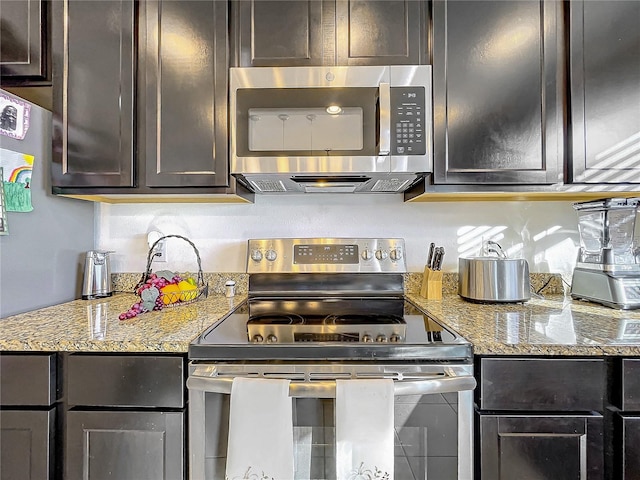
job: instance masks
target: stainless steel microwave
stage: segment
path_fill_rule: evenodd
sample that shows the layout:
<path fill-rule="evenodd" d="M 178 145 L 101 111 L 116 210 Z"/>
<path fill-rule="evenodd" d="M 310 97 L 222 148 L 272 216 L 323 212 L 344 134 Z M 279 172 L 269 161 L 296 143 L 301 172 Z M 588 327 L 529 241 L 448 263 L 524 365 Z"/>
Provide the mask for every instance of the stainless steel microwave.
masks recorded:
<path fill-rule="evenodd" d="M 230 135 L 231 172 L 244 186 L 257 193 L 320 193 L 324 192 L 353 193 L 400 193 L 432 171 L 432 79 L 431 66 L 335 66 L 331 67 L 264 67 L 230 68 Z"/>

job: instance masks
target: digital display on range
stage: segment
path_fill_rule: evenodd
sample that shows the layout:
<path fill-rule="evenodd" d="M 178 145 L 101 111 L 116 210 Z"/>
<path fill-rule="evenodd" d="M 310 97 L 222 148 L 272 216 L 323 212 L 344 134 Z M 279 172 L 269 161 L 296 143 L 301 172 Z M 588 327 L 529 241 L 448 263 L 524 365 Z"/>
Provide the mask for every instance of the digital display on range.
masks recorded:
<path fill-rule="evenodd" d="M 358 264 L 359 260 L 358 245 L 294 245 L 294 253 L 293 260 L 295 264 Z"/>

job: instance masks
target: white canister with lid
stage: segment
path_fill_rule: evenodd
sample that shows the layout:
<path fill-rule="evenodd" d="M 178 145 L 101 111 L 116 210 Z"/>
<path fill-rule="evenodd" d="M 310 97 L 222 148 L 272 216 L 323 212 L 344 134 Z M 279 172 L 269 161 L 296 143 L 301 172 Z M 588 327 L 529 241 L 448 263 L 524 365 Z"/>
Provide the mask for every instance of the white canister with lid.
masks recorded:
<path fill-rule="evenodd" d="M 228 280 L 225 284 L 225 295 L 228 299 L 235 296 L 235 288 L 236 282 L 232 280 Z"/>

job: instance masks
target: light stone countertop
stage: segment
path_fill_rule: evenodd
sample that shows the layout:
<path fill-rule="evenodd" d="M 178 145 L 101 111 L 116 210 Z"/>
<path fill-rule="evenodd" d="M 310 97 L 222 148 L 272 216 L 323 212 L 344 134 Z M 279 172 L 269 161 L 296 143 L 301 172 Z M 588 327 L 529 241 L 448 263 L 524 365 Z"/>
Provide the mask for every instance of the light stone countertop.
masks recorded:
<path fill-rule="evenodd" d="M 474 344 L 474 353 L 482 355 L 569 355 L 582 356 L 615 355 L 640 356 L 640 310 L 624 311 L 575 300 L 553 292 L 544 299 L 533 298 L 524 304 L 478 304 L 465 301 L 455 293 L 455 277 L 446 275 L 443 284 L 444 296 L 442 300 L 425 300 L 414 291 L 422 276 L 410 273 L 405 283 L 408 299 Z M 165 308 L 161 311 L 144 313 L 132 319 L 121 321 L 117 317 L 139 299 L 131 293 L 120 293 L 105 299 L 73 301 L 0 319 L 0 351 L 134 352 L 188 353 L 189 343 L 208 327 L 222 318 L 246 299 L 246 277 L 238 277 L 238 293 L 231 300 L 222 295 L 223 281 L 229 275 L 221 277 L 219 284 L 207 298 L 188 304 Z M 635 336 L 629 332 L 635 328 Z"/>
<path fill-rule="evenodd" d="M 122 321 L 118 319 L 119 314 L 128 310 L 139 298 L 133 294 L 121 293 L 108 298 L 91 300 L 77 300 L 0 319 L 0 351 L 58 351 L 81 352 L 144 352 L 187 353 L 190 342 L 206 328 L 219 320 L 246 299 L 246 295 L 237 295 L 231 299 L 219 294 L 211 294 L 207 297 L 187 304 L 164 308 L 160 311 L 142 313 L 136 317 Z"/>
<path fill-rule="evenodd" d="M 587 356 L 613 355 L 640 356 L 640 310 L 618 310 L 587 302 L 575 300 L 561 295 L 553 295 L 543 299 L 533 298 L 526 303 L 508 304 L 481 304 L 469 302 L 454 294 L 445 295 L 442 300 L 427 300 L 415 293 L 408 293 L 408 299 L 471 342 L 477 355 L 554 355 Z"/>

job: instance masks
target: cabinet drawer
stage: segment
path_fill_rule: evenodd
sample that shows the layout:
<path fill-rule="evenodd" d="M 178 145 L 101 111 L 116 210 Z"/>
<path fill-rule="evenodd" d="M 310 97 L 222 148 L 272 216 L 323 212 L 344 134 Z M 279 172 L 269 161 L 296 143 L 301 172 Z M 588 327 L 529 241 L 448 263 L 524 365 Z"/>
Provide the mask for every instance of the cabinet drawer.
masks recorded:
<path fill-rule="evenodd" d="M 622 409 L 625 411 L 640 411 L 640 359 L 622 359 Z"/>
<path fill-rule="evenodd" d="M 123 406 L 183 408 L 184 404 L 184 390 L 185 386 L 183 358 L 179 356 L 124 356 L 70 355 L 68 359 L 67 372 L 68 401 L 70 406 Z"/>
<path fill-rule="evenodd" d="M 20 354 L 1 354 L 0 359 L 0 406 L 50 406 L 56 401 L 56 369 L 55 354 L 34 355 Z"/>
<path fill-rule="evenodd" d="M 480 408 L 486 410 L 526 410 L 549 411 L 602 411 L 605 392 L 605 368 L 604 361 L 600 359 L 584 359 L 482 358 L 480 366 Z"/>

